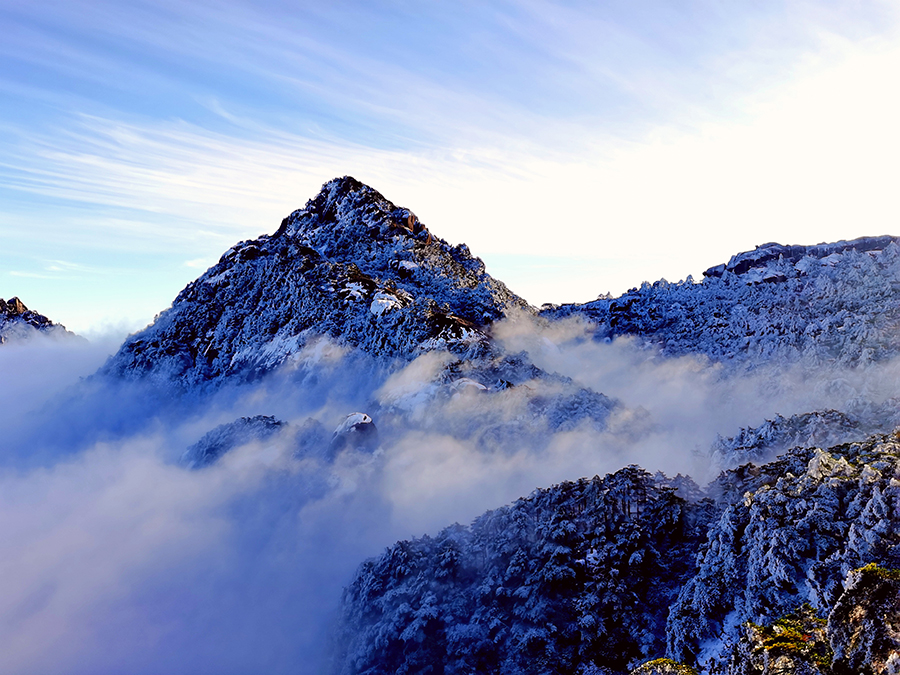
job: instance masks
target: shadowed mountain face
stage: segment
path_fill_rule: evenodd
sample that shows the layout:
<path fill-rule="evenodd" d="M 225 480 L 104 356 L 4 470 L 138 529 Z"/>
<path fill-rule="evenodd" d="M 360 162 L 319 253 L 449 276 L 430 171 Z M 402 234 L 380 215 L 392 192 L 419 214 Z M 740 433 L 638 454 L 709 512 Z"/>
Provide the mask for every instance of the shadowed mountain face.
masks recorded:
<path fill-rule="evenodd" d="M 130 337 L 103 370 L 108 374 L 135 380 L 148 376 L 169 380 L 185 388 L 213 385 L 225 378 L 252 379 L 277 367 L 301 350 L 311 337 L 325 335 L 384 360 L 409 360 L 427 350 L 445 348 L 458 355 L 483 356 L 491 351 L 486 328 L 513 307 L 528 311 L 528 304 L 486 273 L 483 263 L 463 245 L 453 246 L 429 233 L 412 212 L 394 205 L 373 189 L 347 176 L 328 183 L 304 208 L 289 215 L 275 234 L 239 243 L 224 254 L 219 262 L 193 283 L 188 285 L 150 327 Z"/>

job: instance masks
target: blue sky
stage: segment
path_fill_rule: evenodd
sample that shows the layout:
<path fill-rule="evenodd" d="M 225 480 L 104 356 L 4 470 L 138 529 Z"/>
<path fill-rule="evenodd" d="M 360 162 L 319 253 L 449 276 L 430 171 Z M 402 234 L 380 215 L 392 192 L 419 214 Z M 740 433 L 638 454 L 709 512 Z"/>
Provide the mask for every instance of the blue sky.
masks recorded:
<path fill-rule="evenodd" d="M 0 0 L 0 275 L 0 296 L 20 296 L 26 304 L 80 332 L 139 329 L 235 241 L 268 233 L 334 176 L 352 174 L 414 211 L 436 233 L 454 243 L 465 241 L 495 274 L 532 303 L 582 301 L 662 277 L 679 280 L 762 242 L 807 243 L 900 231 L 898 191 L 900 144 L 900 12 L 893 2 L 318 2 L 104 2 Z"/>

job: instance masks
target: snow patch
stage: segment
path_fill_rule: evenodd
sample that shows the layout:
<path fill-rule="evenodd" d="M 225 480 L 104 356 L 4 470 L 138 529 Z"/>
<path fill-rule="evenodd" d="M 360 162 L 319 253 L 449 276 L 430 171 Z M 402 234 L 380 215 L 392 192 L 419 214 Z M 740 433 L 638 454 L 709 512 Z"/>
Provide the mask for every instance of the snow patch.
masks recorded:
<path fill-rule="evenodd" d="M 401 301 L 393 294 L 377 291 L 369 308 L 371 313 L 376 316 L 380 316 L 384 313 L 393 309 L 403 307 Z"/>
<path fill-rule="evenodd" d="M 333 434 L 337 435 L 344 434 L 354 427 L 361 424 L 371 424 L 373 420 L 369 415 L 359 412 L 355 412 L 348 415 L 335 430 Z"/>
<path fill-rule="evenodd" d="M 360 301 L 365 299 L 366 293 L 365 287 L 361 283 L 355 282 L 348 282 L 341 290 L 340 292 L 344 299 L 349 300 Z"/>
<path fill-rule="evenodd" d="M 210 285 L 216 285 L 232 275 L 234 269 L 229 269 L 221 273 L 205 279 L 204 278 L 203 283 Z"/>

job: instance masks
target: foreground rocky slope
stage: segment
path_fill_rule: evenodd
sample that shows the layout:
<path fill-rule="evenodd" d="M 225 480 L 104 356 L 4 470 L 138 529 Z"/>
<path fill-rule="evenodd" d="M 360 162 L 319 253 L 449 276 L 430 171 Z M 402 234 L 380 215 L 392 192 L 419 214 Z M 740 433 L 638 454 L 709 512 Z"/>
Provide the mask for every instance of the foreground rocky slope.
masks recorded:
<path fill-rule="evenodd" d="M 822 673 L 883 672 L 899 659 L 896 627 L 900 613 L 894 573 L 877 569 L 900 567 L 900 443 L 891 435 L 829 449 L 799 448 L 772 463 L 730 470 L 710 485 L 700 499 L 683 479 L 675 483 L 631 467 L 604 478 L 561 484 L 477 519 L 470 527 L 454 526 L 435 537 L 400 543 L 361 567 L 344 598 L 336 673 L 418 672 L 429 663 L 439 672 L 564 673 L 625 673 L 647 661 L 667 656 L 672 662 L 638 672 L 679 672 L 672 663 L 710 673 L 807 672 L 773 669 L 787 640 L 772 640 L 774 623 L 806 604 L 815 617 L 827 617 L 827 650 L 791 653 L 786 657 Z"/>
<path fill-rule="evenodd" d="M 340 665 L 336 673 L 424 672 L 429 666 L 443 673 L 573 673 L 598 664 L 622 673 L 630 663 L 659 651 L 665 637 L 665 613 L 647 611 L 647 607 L 668 607 L 693 566 L 694 552 L 701 540 L 712 511 L 708 504 L 691 504 L 635 466 L 610 476 L 562 484 L 480 517 L 470 527 L 454 526 L 436 536 L 395 544 L 380 558 L 365 563 L 345 593 L 340 640 Z"/>

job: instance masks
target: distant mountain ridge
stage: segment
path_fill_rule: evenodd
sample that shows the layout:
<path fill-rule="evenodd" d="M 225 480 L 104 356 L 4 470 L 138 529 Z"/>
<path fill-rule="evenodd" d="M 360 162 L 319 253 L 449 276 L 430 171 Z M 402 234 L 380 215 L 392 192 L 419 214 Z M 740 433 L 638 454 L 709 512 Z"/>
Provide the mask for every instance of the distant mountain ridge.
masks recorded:
<path fill-rule="evenodd" d="M 744 274 L 753 269 L 766 270 L 770 262 L 781 260 L 795 264 L 806 258 L 826 260 L 852 250 L 874 254 L 879 254 L 892 243 L 897 244 L 900 238 L 887 235 L 871 237 L 862 237 L 852 240 L 846 240 L 830 243 L 822 243 L 815 245 L 783 245 L 773 242 L 760 245 L 753 250 L 736 254 L 727 263 L 712 267 L 704 272 L 704 277 L 721 277 L 726 271 L 737 275 Z M 765 277 L 771 281 L 775 281 L 776 277 Z"/>
<path fill-rule="evenodd" d="M 719 362 L 750 367 L 775 359 L 816 368 L 829 364 L 852 367 L 900 355 L 900 237 L 880 236 L 813 246 L 786 246 L 767 243 L 751 251 L 737 254 L 727 263 L 709 269 L 699 284 L 690 278 L 673 284 L 664 280 L 643 284 L 618 297 L 602 297 L 592 302 L 545 307 L 540 314 L 550 319 L 576 315 L 597 323 L 597 337 L 612 338 L 622 335 L 635 335 L 669 355 L 702 353 Z"/>
<path fill-rule="evenodd" d="M 68 332 L 64 326 L 55 323 L 47 317 L 35 311 L 28 309 L 18 297 L 14 297 L 6 301 L 0 298 L 0 345 L 10 342 L 24 341 L 37 334 L 54 337 L 75 337 L 74 333 Z"/>

